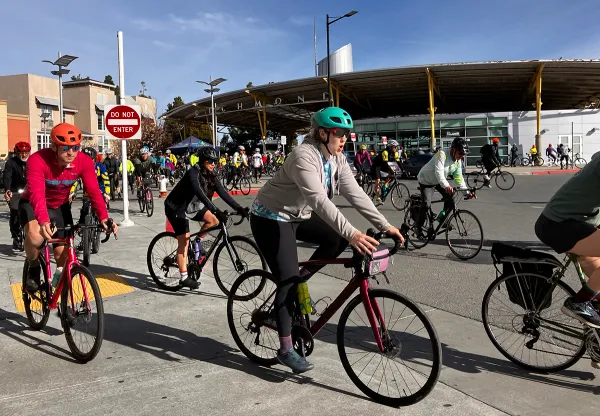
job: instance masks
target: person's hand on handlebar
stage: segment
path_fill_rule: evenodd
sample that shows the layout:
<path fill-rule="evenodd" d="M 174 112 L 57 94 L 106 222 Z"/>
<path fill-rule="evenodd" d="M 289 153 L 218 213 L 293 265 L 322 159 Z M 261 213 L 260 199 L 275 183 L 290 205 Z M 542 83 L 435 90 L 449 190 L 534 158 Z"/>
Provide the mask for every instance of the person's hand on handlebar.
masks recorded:
<path fill-rule="evenodd" d="M 51 239 L 54 234 L 56 230 L 49 221 L 48 223 L 40 224 L 40 233 L 44 239 L 48 240 Z"/>
<path fill-rule="evenodd" d="M 5 200 L 8 201 L 10 200 L 12 196 L 12 192 L 9 190 L 7 190 L 4 195 Z"/>
<path fill-rule="evenodd" d="M 101 222 L 101 223 L 105 231 L 109 232 L 109 220 L 112 225 L 112 227 L 110 231 L 111 232 L 114 234 L 118 231 L 118 227 L 116 223 L 110 219 L 106 219 Z"/>
<path fill-rule="evenodd" d="M 377 240 L 359 231 L 357 231 L 353 236 L 351 240 L 350 239 L 350 243 L 362 256 L 366 253 L 371 254 L 375 251 L 379 243 Z"/>
<path fill-rule="evenodd" d="M 399 239 L 399 243 L 402 244 L 405 242 L 405 238 L 404 237 L 401 233 L 396 227 L 393 226 L 384 232 L 387 232 L 385 233 L 391 236 L 395 236 Z"/>
<path fill-rule="evenodd" d="M 450 195 L 452 195 L 454 192 L 454 188 L 452 186 L 448 185 L 449 186 L 445 187 L 446 192 Z"/>
<path fill-rule="evenodd" d="M 249 209 L 241 206 L 238 206 L 236 209 L 237 214 L 241 216 L 243 218 L 248 218 L 249 216 Z"/>

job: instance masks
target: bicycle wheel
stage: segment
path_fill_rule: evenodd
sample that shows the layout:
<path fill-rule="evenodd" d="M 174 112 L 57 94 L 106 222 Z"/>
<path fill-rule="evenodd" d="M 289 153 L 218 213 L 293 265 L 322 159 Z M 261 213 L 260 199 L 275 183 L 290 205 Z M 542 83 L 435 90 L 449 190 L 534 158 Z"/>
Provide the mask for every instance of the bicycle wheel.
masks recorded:
<path fill-rule="evenodd" d="M 273 317 L 273 303 L 277 286 L 271 273 L 263 270 L 251 270 L 240 275 L 231 288 L 227 304 L 227 317 L 230 330 L 236 344 L 247 357 L 260 365 L 271 366 L 278 362 L 276 356 L 279 346 L 279 339 Z"/>
<path fill-rule="evenodd" d="M 391 200 L 392 204 L 396 209 L 400 211 L 404 211 L 409 203 L 410 197 L 410 192 L 408 188 L 405 184 L 398 182 L 396 183 L 391 191 Z"/>
<path fill-rule="evenodd" d="M 581 169 L 587 164 L 586 160 L 582 158 L 577 158 L 576 160 L 575 158 L 574 164 L 576 168 Z"/>
<path fill-rule="evenodd" d="M 500 172 L 495 175 L 495 181 L 496 185 L 499 189 L 507 191 L 513 188 L 515 184 L 515 179 L 513 175 L 509 172 Z"/>
<path fill-rule="evenodd" d="M 445 223 L 447 227 L 445 232 L 447 244 L 453 254 L 462 260 L 468 260 L 476 256 L 481 250 L 484 239 L 481 223 L 475 215 L 469 211 L 465 210 L 455 210 Z M 455 243 L 451 241 L 451 232 L 457 230 L 458 236 Z M 457 250 L 462 247 L 465 248 L 464 252 Z"/>
<path fill-rule="evenodd" d="M 426 235 L 424 239 L 418 238 L 418 235 L 416 231 L 416 215 L 419 210 L 419 205 L 413 204 L 409 208 L 405 213 L 404 224 L 406 224 L 408 228 L 408 231 L 405 236 L 407 240 L 415 249 L 419 249 L 425 247 L 429 242 L 428 234 L 431 230 L 430 223 L 430 217 L 428 214 L 423 224 L 422 229 Z"/>
<path fill-rule="evenodd" d="M 61 322 L 69 348 L 76 359 L 83 363 L 91 361 L 99 352 L 104 337 L 104 315 L 102 297 L 97 281 L 91 272 L 86 268 L 80 265 L 74 265 L 71 269 L 71 286 L 65 279 L 61 295 L 61 307 L 60 312 Z M 80 343 L 76 342 L 77 335 L 74 330 L 77 324 L 82 324 L 81 338 L 90 335 L 94 338 L 93 342 L 85 341 Z M 92 312 L 94 305 L 97 313 Z M 89 349 L 84 350 L 87 345 Z"/>
<path fill-rule="evenodd" d="M 364 175 L 364 177 L 362 187 L 364 191 L 367 195 L 371 195 L 373 191 L 373 180 L 370 175 Z"/>
<path fill-rule="evenodd" d="M 154 208 L 153 197 L 151 190 L 147 189 L 145 197 L 146 197 L 146 204 L 145 202 L 146 208 L 147 216 L 150 217 L 153 215 Z"/>
<path fill-rule="evenodd" d="M 153 238 L 148 247 L 147 254 L 147 263 L 148 269 L 153 280 L 160 289 L 174 292 L 179 290 L 183 287 L 180 283 L 180 276 L 179 269 L 176 258 L 178 243 L 175 233 L 166 231 L 160 233 Z"/>
<path fill-rule="evenodd" d="M 145 211 L 145 202 L 143 197 L 139 196 L 138 197 L 138 201 L 141 214 L 142 213 Z"/>
<path fill-rule="evenodd" d="M 239 188 L 244 196 L 249 194 L 251 189 L 251 185 L 250 180 L 246 177 L 242 177 L 238 183 Z"/>
<path fill-rule="evenodd" d="M 83 254 L 82 252 L 83 259 L 83 265 L 89 268 L 91 255 L 92 237 L 93 239 L 92 230 L 86 227 L 82 231 Z M 90 215 L 91 214 L 87 214 L 84 219 L 84 226 L 90 226 L 92 222 Z"/>
<path fill-rule="evenodd" d="M 229 295 L 229 291 L 232 285 L 241 274 L 252 269 L 258 269 L 267 270 L 267 265 L 265 260 L 255 243 L 249 238 L 242 236 L 233 236 L 228 238 L 229 246 L 224 240 L 217 248 L 213 260 L 213 271 L 216 283 L 225 295 Z M 220 255 L 224 252 L 223 256 Z"/>
<path fill-rule="evenodd" d="M 529 158 L 527 157 L 523 157 L 521 160 L 521 165 L 524 166 L 529 166 L 529 165 L 531 162 Z"/>
<path fill-rule="evenodd" d="M 26 259 L 24 263 L 22 282 L 22 297 L 27 318 L 30 327 L 35 330 L 40 330 L 44 328 L 47 323 L 50 313 L 48 305 L 50 298 L 48 291 L 48 277 L 43 256 L 39 256 L 39 261 L 42 275 L 41 280 L 42 284 L 38 290 L 38 291 L 30 295 L 24 288 L 28 272 L 28 260 Z"/>
<path fill-rule="evenodd" d="M 574 364 L 582 357 L 586 350 L 584 335 L 585 326 L 577 320 L 562 313 L 561 308 L 566 298 L 575 295 L 575 291 L 563 281 L 559 280 L 551 295 L 551 303 L 547 308 L 539 311 L 527 310 L 510 299 L 522 299 L 531 300 L 536 299 L 543 300 L 546 296 L 548 277 L 530 273 L 519 273 L 518 277 L 514 274 L 497 279 L 488 287 L 482 302 L 482 318 L 485 330 L 492 343 L 510 361 L 527 370 L 546 373 L 560 371 L 568 368 Z M 514 294 L 514 285 L 506 285 L 509 279 L 516 279 L 520 294 Z M 493 315 L 494 310 L 498 315 Z"/>
<path fill-rule="evenodd" d="M 419 306 L 406 297 L 394 291 L 383 289 L 372 289 L 367 293 L 377 322 L 377 328 L 371 327 L 368 315 L 360 294 L 351 299 L 340 316 L 337 331 L 337 340 L 338 350 L 343 367 L 350 378 L 361 391 L 378 403 L 396 407 L 412 405 L 423 399 L 432 391 L 438 380 L 442 364 L 441 344 L 431 321 Z M 374 335 L 375 330 L 380 335 L 384 351 L 378 348 Z M 397 371 L 401 374 L 386 375 L 386 370 Z M 396 324 L 407 324 L 406 328 L 396 329 Z M 402 388 L 398 385 L 402 383 L 407 383 Z M 350 316 L 356 312 L 356 318 Z M 430 340 L 424 338 L 425 333 Z"/>
<path fill-rule="evenodd" d="M 470 188 L 475 188 L 478 190 L 482 188 L 485 182 L 485 175 L 481 172 L 472 172 L 465 175 L 467 176 L 466 181 L 467 179 L 467 183 Z"/>
<path fill-rule="evenodd" d="M 544 166 L 545 162 L 544 162 L 543 158 L 539 157 L 534 160 L 534 165 L 537 166 Z"/>

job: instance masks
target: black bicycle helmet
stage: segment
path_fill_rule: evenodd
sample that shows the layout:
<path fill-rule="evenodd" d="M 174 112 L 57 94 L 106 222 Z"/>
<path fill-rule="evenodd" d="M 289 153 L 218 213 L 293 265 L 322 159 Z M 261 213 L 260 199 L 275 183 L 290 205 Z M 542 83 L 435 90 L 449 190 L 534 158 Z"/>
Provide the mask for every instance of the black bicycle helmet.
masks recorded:
<path fill-rule="evenodd" d="M 467 153 L 468 147 L 468 145 L 465 139 L 460 137 L 456 137 L 453 141 L 451 145 L 451 149 L 454 149 L 462 153 Z"/>
<path fill-rule="evenodd" d="M 206 161 L 212 161 L 217 162 L 218 160 L 217 154 L 214 148 L 210 146 L 203 146 L 198 149 L 197 152 L 198 159 L 198 163 L 202 164 Z"/>
<path fill-rule="evenodd" d="M 89 156 L 94 162 L 96 161 L 97 153 L 96 149 L 95 149 L 91 147 L 87 147 L 83 149 L 82 148 L 82 152 Z"/>

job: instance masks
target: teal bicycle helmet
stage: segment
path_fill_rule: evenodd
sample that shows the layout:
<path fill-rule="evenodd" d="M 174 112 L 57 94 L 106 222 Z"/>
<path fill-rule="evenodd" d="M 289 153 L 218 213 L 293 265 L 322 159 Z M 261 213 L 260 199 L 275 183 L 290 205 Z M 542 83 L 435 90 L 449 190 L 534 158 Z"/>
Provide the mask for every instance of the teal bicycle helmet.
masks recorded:
<path fill-rule="evenodd" d="M 336 107 L 326 107 L 314 113 L 312 117 L 312 123 L 314 127 L 321 127 L 327 129 L 340 128 L 349 129 L 353 129 L 353 121 L 350 115 L 343 109 Z"/>

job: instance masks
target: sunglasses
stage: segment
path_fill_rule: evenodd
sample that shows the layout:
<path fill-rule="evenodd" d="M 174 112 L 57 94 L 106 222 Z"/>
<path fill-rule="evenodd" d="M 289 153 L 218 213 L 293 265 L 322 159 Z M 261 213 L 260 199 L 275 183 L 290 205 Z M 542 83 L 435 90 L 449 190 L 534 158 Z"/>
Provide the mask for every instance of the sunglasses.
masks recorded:
<path fill-rule="evenodd" d="M 64 152 L 69 152 L 67 151 L 72 150 L 75 152 L 79 151 L 81 147 L 80 145 L 74 145 L 72 146 L 64 145 L 59 148 Z"/>
<path fill-rule="evenodd" d="M 329 132 L 335 136 L 333 137 L 341 138 L 345 136 L 348 137 L 350 134 L 350 129 L 340 128 L 336 128 L 334 129 L 330 129 Z"/>
<path fill-rule="evenodd" d="M 216 164 L 216 160 L 207 160 L 206 162 L 210 164 Z"/>

